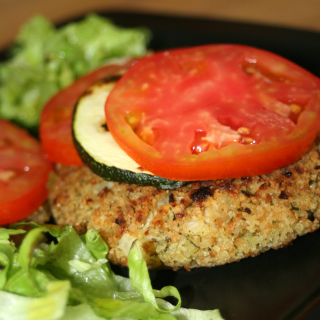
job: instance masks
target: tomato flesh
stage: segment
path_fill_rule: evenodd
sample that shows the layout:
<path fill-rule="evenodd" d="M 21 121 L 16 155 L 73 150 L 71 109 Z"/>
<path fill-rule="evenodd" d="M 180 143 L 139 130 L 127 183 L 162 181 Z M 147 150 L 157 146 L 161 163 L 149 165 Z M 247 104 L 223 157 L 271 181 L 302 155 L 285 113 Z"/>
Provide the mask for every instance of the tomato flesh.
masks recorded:
<path fill-rule="evenodd" d="M 50 161 L 67 165 L 82 166 L 83 164 L 74 146 L 72 135 L 72 121 L 73 111 L 76 103 L 79 98 L 92 83 L 110 74 L 119 68 L 119 64 L 113 64 L 104 66 L 78 79 L 71 85 L 61 91 L 50 100 L 45 106 L 41 116 L 40 127 L 40 138 L 45 153 L 47 154 Z"/>
<path fill-rule="evenodd" d="M 161 177 L 178 180 L 201 180 L 231 178 L 265 174 L 298 160 L 309 150 L 320 128 L 320 80 L 305 70 L 280 56 L 255 48 L 237 45 L 211 45 L 199 47 L 166 51 L 142 60 L 124 75 L 108 97 L 105 108 L 108 127 L 118 144 L 142 167 Z"/>
<path fill-rule="evenodd" d="M 24 130 L 6 121 L 0 119 L 0 225 L 2 225 L 20 220 L 30 214 L 40 206 L 45 200 L 48 194 L 46 186 L 49 174 L 51 170 L 51 164 L 46 160 L 39 143 L 36 139 L 31 136 Z"/>

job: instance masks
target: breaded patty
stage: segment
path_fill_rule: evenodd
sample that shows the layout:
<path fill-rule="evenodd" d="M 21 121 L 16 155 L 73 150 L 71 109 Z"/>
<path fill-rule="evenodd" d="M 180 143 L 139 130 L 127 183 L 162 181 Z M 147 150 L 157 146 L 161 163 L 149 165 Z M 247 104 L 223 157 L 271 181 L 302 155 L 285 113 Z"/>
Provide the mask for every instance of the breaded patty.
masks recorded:
<path fill-rule="evenodd" d="M 178 268 L 209 267 L 237 261 L 243 258 L 257 255 L 271 248 L 277 249 L 287 245 L 298 236 L 314 231 L 319 228 L 320 212 L 320 167 L 319 146 L 315 145 L 312 150 L 298 162 L 267 175 L 234 179 L 190 183 L 176 190 L 163 190 L 152 187 L 146 187 L 106 181 L 94 174 L 86 167 L 79 168 L 62 166 L 56 166 L 57 179 L 49 198 L 49 202 L 53 215 L 59 225 L 71 224 L 80 234 L 91 228 L 97 229 L 109 245 L 110 249 L 108 257 L 110 261 L 117 264 L 126 265 L 128 252 L 134 240 L 139 239 L 146 260 L 149 268 L 165 267 Z"/>

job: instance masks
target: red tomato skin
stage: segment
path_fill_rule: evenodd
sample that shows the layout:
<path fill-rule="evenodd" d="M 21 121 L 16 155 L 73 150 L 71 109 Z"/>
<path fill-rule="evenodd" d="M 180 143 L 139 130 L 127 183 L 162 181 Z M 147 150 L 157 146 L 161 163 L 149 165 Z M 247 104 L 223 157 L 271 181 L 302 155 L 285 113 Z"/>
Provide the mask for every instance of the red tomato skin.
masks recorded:
<path fill-rule="evenodd" d="M 43 179 L 42 181 L 39 181 L 39 183 L 31 188 L 23 195 L 22 195 L 17 199 L 4 203 L 0 203 L 0 226 L 15 222 L 20 220 L 26 217 L 30 214 L 34 212 L 38 207 L 44 203 L 48 195 L 48 191 L 46 187 L 47 183 L 47 179 Z M 34 196 L 36 193 L 37 197 Z M 50 173 L 51 166 L 49 171 Z M 48 175 L 45 177 L 48 178 Z"/>
<path fill-rule="evenodd" d="M 52 164 L 48 161 L 43 153 L 39 142 L 26 131 L 4 120 L 0 119 L 0 225 L 4 225 L 10 223 L 23 219 L 37 209 L 46 199 L 48 194 L 47 185 L 48 178 L 52 168 Z M 1 179 L 1 173 L 10 171 L 15 176 L 11 179 L 5 180 Z"/>
<path fill-rule="evenodd" d="M 73 111 L 76 103 L 79 98 L 91 84 L 108 75 L 118 69 L 120 64 L 113 64 L 104 66 L 78 79 L 72 84 L 58 93 L 52 98 L 51 98 L 42 111 L 40 122 L 39 133 L 43 149 L 49 160 L 56 163 L 60 163 L 65 165 L 82 166 L 83 164 L 74 146 L 72 134 L 72 121 Z M 130 63 L 128 61 L 121 65 L 126 65 Z"/>
<path fill-rule="evenodd" d="M 105 107 L 108 126 L 115 140 L 124 151 L 142 167 L 156 175 L 169 179 L 187 181 L 225 179 L 266 174 L 299 160 L 311 147 L 319 131 L 320 125 L 320 80 L 309 72 L 284 58 L 260 49 L 236 45 L 211 45 L 194 48 L 179 49 L 157 54 L 141 61 L 129 71 L 117 84 L 107 99 Z M 165 155 L 147 142 L 153 139 L 143 141 L 128 124 L 124 115 L 137 112 L 147 113 L 149 109 L 144 109 L 145 104 L 151 106 L 152 112 L 156 112 L 163 105 L 170 105 L 171 101 L 168 94 L 173 86 L 169 75 L 162 72 L 168 63 L 160 61 L 168 55 L 173 55 L 180 65 L 183 56 L 189 52 L 199 52 L 209 50 L 214 46 L 230 55 L 237 50 L 243 50 L 257 57 L 259 71 L 268 75 L 270 70 L 270 82 L 275 83 L 280 90 L 276 99 L 281 102 L 286 99 L 285 103 L 289 104 L 288 95 L 292 93 L 286 84 L 297 83 L 297 92 L 290 103 L 306 104 L 297 123 L 289 128 L 286 135 L 281 127 L 275 128 L 275 138 L 271 139 L 267 136 L 258 143 L 251 144 L 231 143 L 219 149 L 214 149 L 194 155 L 186 155 L 180 158 L 175 158 L 169 149 Z M 166 81 L 167 89 L 160 102 L 156 99 L 157 89 L 157 81 L 162 82 Z M 199 76 L 206 71 L 204 65 L 199 66 L 193 62 L 188 65 L 188 63 L 182 64 L 187 71 L 192 71 L 193 66 L 197 67 Z M 232 89 L 229 89 L 228 94 L 239 94 L 236 81 Z M 174 139 L 174 131 L 162 133 Z M 144 106 L 139 105 L 145 94 L 147 97 Z M 168 109 L 163 113 L 171 115 L 173 110 Z M 151 74 L 147 84 L 144 75 Z M 282 76 L 278 77 L 277 69 L 285 70 L 278 73 Z M 154 66 L 152 70 L 148 69 L 148 65 Z M 195 81 L 194 78 L 189 78 L 189 82 Z M 176 130 L 178 122 L 172 127 Z M 237 63 L 235 68 L 239 68 L 240 62 Z M 134 101 L 139 101 L 133 108 Z M 281 78 L 284 74 L 285 80 Z M 177 119 L 177 115 L 172 117 Z M 260 100 L 260 96 L 256 95 Z"/>
<path fill-rule="evenodd" d="M 194 163 L 180 164 L 169 162 L 155 162 L 151 165 L 149 160 L 146 156 L 142 156 L 138 153 L 135 153 L 119 140 L 115 139 L 122 149 L 143 168 L 148 170 L 158 176 L 169 179 L 180 181 L 199 181 L 248 177 L 266 174 L 295 162 L 308 152 L 318 134 L 317 130 L 302 139 L 291 144 L 274 149 L 272 153 L 268 152 L 262 153 L 252 153 L 249 157 L 238 158 L 233 162 L 231 158 L 218 160 L 213 165 L 211 160 Z"/>

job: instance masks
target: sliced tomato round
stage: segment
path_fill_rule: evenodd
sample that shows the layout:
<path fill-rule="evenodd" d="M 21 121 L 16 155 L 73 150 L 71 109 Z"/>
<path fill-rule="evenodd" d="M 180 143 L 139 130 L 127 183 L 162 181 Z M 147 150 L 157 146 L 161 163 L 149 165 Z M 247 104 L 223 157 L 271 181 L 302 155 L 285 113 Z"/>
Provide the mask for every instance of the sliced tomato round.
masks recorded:
<path fill-rule="evenodd" d="M 290 61 L 272 53 L 252 47 L 237 45 L 221 45 L 217 44 L 162 52 L 142 60 L 129 70 L 117 84 L 107 99 L 105 107 L 107 124 L 114 138 L 123 150 L 143 168 L 159 176 L 170 179 L 188 181 L 231 178 L 265 174 L 294 162 L 301 158 L 311 147 L 320 127 L 320 79 Z"/>
<path fill-rule="evenodd" d="M 51 165 L 43 153 L 39 142 L 26 131 L 9 122 L 0 119 L 0 225 L 2 225 L 20 220 L 30 214 L 40 206 L 45 201 L 48 194 L 47 185 L 48 176 L 51 170 Z"/>
<path fill-rule="evenodd" d="M 78 99 L 85 91 L 89 86 L 98 80 L 112 73 L 121 66 L 129 64 L 136 60 L 119 60 L 119 63 L 112 64 L 104 66 L 76 80 L 73 84 L 59 92 L 52 98 L 49 101 L 44 108 L 41 117 L 39 132 L 44 152 L 48 155 L 48 159 L 53 162 L 67 165 L 82 166 L 83 164 L 74 146 L 71 127 L 72 125 L 72 118 L 74 107 Z"/>

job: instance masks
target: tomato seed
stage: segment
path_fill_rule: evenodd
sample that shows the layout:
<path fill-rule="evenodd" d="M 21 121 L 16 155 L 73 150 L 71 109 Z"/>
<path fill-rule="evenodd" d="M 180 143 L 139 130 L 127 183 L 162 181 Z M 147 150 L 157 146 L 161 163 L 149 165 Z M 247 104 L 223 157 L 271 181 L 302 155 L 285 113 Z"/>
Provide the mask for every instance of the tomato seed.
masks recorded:
<path fill-rule="evenodd" d="M 250 133 L 250 129 L 246 127 L 242 127 L 238 128 L 237 132 L 241 135 L 249 135 Z"/>
<path fill-rule="evenodd" d="M 5 182 L 7 182 L 15 176 L 16 176 L 16 172 L 12 170 L 3 170 L 5 171 L 0 171 L 0 181 L 7 183 Z"/>
<path fill-rule="evenodd" d="M 244 68 L 244 72 L 248 74 L 248 75 L 252 75 L 256 73 L 257 71 L 256 67 L 254 66 L 253 66 L 249 65 L 251 66 L 247 66 Z"/>
<path fill-rule="evenodd" d="M 250 144 L 254 142 L 253 138 L 249 137 L 246 137 L 242 138 L 242 143 L 246 144 Z"/>
<path fill-rule="evenodd" d="M 291 104 L 290 106 L 291 112 L 296 113 L 294 114 L 298 114 L 300 113 L 302 109 L 299 105 L 295 104 Z"/>

